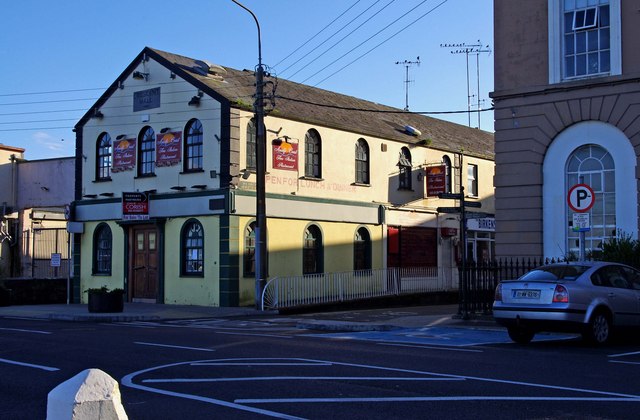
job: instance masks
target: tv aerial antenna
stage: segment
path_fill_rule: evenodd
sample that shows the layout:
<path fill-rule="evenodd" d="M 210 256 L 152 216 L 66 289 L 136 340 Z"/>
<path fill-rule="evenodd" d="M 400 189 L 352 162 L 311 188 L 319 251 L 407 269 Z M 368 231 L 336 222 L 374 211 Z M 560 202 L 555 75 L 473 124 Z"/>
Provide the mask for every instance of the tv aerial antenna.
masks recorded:
<path fill-rule="evenodd" d="M 480 89 L 480 77 L 479 56 L 483 53 L 491 53 L 492 51 L 487 43 L 485 46 L 479 39 L 474 43 L 470 44 L 466 43 L 448 44 L 440 44 L 440 48 L 446 48 L 451 49 L 450 54 L 465 54 L 466 60 L 467 92 L 468 116 L 468 126 L 471 127 L 471 105 L 473 97 L 470 92 L 469 56 L 470 55 L 476 55 L 477 87 L 477 92 L 476 99 L 478 124 L 478 128 L 480 128 L 480 112 L 481 108 Z"/>
<path fill-rule="evenodd" d="M 408 93 L 409 89 L 409 85 L 411 81 L 409 78 L 409 68 L 413 65 L 420 66 L 420 57 L 418 56 L 415 61 L 403 60 L 405 61 L 397 61 L 395 64 L 405 65 L 405 78 L 404 82 L 405 86 L 405 106 L 404 111 L 409 111 L 409 95 Z"/>

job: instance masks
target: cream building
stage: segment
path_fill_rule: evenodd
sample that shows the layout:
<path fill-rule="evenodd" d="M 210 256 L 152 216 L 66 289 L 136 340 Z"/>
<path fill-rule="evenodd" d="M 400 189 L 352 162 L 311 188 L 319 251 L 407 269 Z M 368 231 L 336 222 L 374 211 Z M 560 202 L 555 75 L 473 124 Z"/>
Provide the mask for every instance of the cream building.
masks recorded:
<path fill-rule="evenodd" d="M 79 269 L 74 280 L 76 296 L 89 287 L 124 287 L 129 301 L 218 306 L 250 305 L 254 302 L 255 279 L 256 145 L 252 108 L 255 78 L 252 71 L 240 71 L 146 47 L 77 124 L 76 193 L 72 217 L 84 227 L 75 239 Z M 266 197 L 269 277 L 402 266 L 429 266 L 446 268 L 452 277 L 459 250 L 460 222 L 456 213 L 438 213 L 438 207 L 454 207 L 457 201 L 438 199 L 438 192 L 456 193 L 464 185 L 466 200 L 482 204 L 468 230 L 470 258 L 490 258 L 493 253 L 493 136 L 489 133 L 296 83 L 268 78 L 274 104 L 267 104 L 267 152 Z"/>

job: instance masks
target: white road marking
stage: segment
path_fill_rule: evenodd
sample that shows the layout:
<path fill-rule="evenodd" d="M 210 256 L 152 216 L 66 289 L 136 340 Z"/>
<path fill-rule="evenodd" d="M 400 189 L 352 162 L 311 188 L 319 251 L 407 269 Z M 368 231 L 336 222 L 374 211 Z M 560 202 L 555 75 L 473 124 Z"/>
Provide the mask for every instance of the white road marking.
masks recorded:
<path fill-rule="evenodd" d="M 4 363 L 16 365 L 40 369 L 48 371 L 58 371 L 59 369 L 57 368 L 39 365 L 32 364 L 21 362 L 5 359 L 0 359 L 0 363 Z"/>
<path fill-rule="evenodd" d="M 1 318 L 8 319 L 22 320 L 35 321 L 46 322 L 50 322 L 50 320 L 45 318 L 30 318 L 26 317 L 10 316 L 5 316 Z"/>
<path fill-rule="evenodd" d="M 415 381 L 419 382 L 424 381 L 462 381 L 465 379 L 455 378 L 425 378 L 403 377 L 361 377 L 355 376 L 351 377 L 329 376 L 279 376 L 277 377 L 251 377 L 229 378 L 206 378 L 202 379 L 188 378 L 162 379 L 149 379 L 141 381 L 144 383 L 194 383 L 217 382 L 231 382 L 254 381 L 268 381 L 307 380 L 311 381 L 320 380 L 318 381 L 326 380 L 331 381 L 335 380 L 356 381 Z"/>
<path fill-rule="evenodd" d="M 24 332 L 38 334 L 44 334 L 49 335 L 47 334 L 52 334 L 52 332 L 43 331 L 35 330 L 24 329 L 10 328 L 0 328 L 0 330 L 11 331 Z"/>
<path fill-rule="evenodd" d="M 373 402 L 427 402 L 450 401 L 576 401 L 599 402 L 609 401 L 624 402 L 633 402 L 638 403 L 640 399 L 626 398 L 596 397 L 591 398 L 587 397 L 521 397 L 499 396 L 459 396 L 455 397 L 411 397 L 367 398 L 323 398 L 275 399 L 238 399 L 233 401 L 242 404 L 279 403 L 350 403 Z"/>
<path fill-rule="evenodd" d="M 173 345 L 156 343 L 142 342 L 134 342 L 134 344 L 144 345 L 151 346 L 162 347 L 180 349 L 191 350 L 204 351 L 211 352 L 215 351 L 214 349 L 202 348 L 192 347 Z"/>
<path fill-rule="evenodd" d="M 623 357 L 627 356 L 636 355 L 640 354 L 640 351 L 637 351 L 635 352 L 624 353 L 620 354 L 608 355 L 608 357 L 612 358 Z"/>
<path fill-rule="evenodd" d="M 290 336 L 271 334 L 259 334 L 239 333 L 235 333 L 223 331 L 215 331 L 216 333 L 221 334 L 231 335 L 250 336 L 270 337 L 277 338 L 285 338 L 289 339 L 294 338 Z"/>
<path fill-rule="evenodd" d="M 453 348 L 441 346 L 428 346 L 416 344 L 417 345 L 404 344 L 400 344 L 384 342 L 378 343 L 378 345 L 392 346 L 401 347 L 406 347 L 417 348 L 430 349 L 446 351 L 469 352 L 481 353 L 484 351 L 482 350 L 473 349 Z"/>
<path fill-rule="evenodd" d="M 636 365 L 640 365 L 640 362 L 621 361 L 613 360 L 609 362 L 612 363 L 629 364 Z"/>

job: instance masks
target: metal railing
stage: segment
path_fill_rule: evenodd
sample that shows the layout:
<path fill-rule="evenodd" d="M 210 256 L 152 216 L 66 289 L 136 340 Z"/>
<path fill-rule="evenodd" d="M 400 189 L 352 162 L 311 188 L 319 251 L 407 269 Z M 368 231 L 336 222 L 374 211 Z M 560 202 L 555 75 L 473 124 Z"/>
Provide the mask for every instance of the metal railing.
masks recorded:
<path fill-rule="evenodd" d="M 287 277 L 277 277 L 269 280 L 264 289 L 262 296 L 262 309 L 282 309 L 313 305 L 347 302 L 388 296 L 457 290 L 457 284 L 450 280 L 452 276 L 444 276 L 441 269 L 437 267 L 410 267 L 404 268 L 375 269 L 335 273 L 324 273 Z"/>

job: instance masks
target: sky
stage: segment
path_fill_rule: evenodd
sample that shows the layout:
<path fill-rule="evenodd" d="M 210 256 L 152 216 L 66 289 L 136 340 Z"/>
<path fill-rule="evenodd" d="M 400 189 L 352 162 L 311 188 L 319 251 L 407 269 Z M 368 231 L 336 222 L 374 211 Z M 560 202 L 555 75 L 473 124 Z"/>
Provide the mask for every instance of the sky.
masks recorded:
<path fill-rule="evenodd" d="M 257 16 L 261 31 L 262 61 L 273 76 L 403 109 L 407 104 L 411 112 L 463 112 L 428 115 L 493 132 L 492 111 L 469 112 L 492 107 L 488 96 L 493 88 L 493 0 L 239 0 Z M 25 148 L 25 158 L 31 160 L 73 156 L 75 147 L 74 125 L 145 46 L 237 69 L 254 69 L 258 62 L 258 35 L 256 23 L 251 15 L 231 0 L 191 0 L 182 2 L 159 0 L 145 2 L 80 0 L 21 0 L 3 3 L 3 29 L 0 42 L 0 144 Z M 480 54 L 466 54 L 459 45 L 482 45 Z"/>

